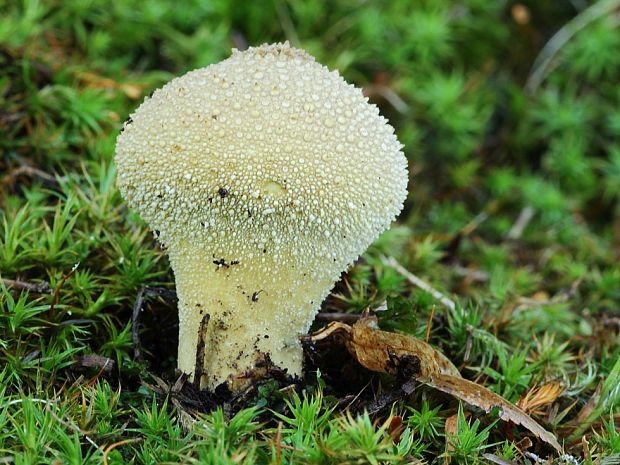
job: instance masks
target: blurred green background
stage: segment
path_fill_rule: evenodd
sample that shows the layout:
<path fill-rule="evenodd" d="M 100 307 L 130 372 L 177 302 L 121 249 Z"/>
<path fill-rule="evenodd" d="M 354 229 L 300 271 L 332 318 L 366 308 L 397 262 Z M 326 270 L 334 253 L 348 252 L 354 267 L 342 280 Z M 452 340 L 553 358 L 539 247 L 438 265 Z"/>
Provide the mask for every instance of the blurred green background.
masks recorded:
<path fill-rule="evenodd" d="M 388 254 L 458 302 L 463 310 L 438 316 L 430 338 L 468 375 L 516 402 L 529 388 L 560 381 L 565 388 L 557 406 L 574 409 L 545 423 L 554 431 L 575 432 L 576 410 L 589 402 L 599 382 L 606 379 L 609 397 L 599 400 L 584 425 L 594 425 L 586 441 L 599 453 L 620 452 L 620 439 L 613 422 L 620 396 L 609 387 L 620 379 L 618 324 L 620 305 L 620 0 L 544 0 L 519 2 L 479 0 L 362 1 L 280 0 L 259 1 L 205 0 L 0 0 L 0 277 L 0 390 L 11 410 L 0 410 L 0 452 L 21 451 L 29 457 L 55 457 L 75 442 L 75 452 L 100 461 L 101 455 L 80 434 L 64 443 L 44 432 L 46 409 L 35 402 L 22 409 L 14 401 L 25 396 L 52 397 L 65 388 L 62 420 L 48 419 L 57 435 L 79 416 L 81 428 L 103 444 L 139 435 L 144 445 L 125 444 L 116 451 L 119 462 L 138 455 L 142 464 L 164 459 L 170 447 L 178 459 L 181 446 L 154 439 L 182 434 L 172 415 L 162 420 L 156 404 L 139 407 L 151 399 L 137 381 L 150 367 L 133 359 L 130 318 L 136 295 L 144 285 L 173 286 L 173 278 L 163 252 L 139 218 L 126 209 L 115 186 L 114 145 L 120 127 L 144 97 L 176 75 L 227 58 L 232 48 L 288 40 L 362 88 L 394 126 L 410 164 L 410 194 L 397 225 L 382 237 L 336 288 L 324 309 L 355 313 L 388 299 L 391 329 L 424 335 L 434 302 L 377 258 Z M 76 356 L 94 353 L 115 360 L 116 368 L 109 382 L 76 387 Z M 250 427 L 241 442 L 216 443 L 226 450 L 272 448 Z M 443 450 L 435 438 L 423 438 L 420 451 L 398 450 L 396 459 Z M 89 417 L 80 410 L 77 393 L 93 388 Z M 32 421 L 33 435 L 11 433 L 9 425 Z M 461 455 L 472 464 L 484 449 L 474 449 Z M 125 389 L 114 398 L 111 385 Z M 162 369 L 174 366 L 173 356 Z"/>
<path fill-rule="evenodd" d="M 494 233 L 506 234 L 513 219 L 500 217 L 505 208 L 533 207 L 538 213 L 539 224 L 564 243 L 571 243 L 577 231 L 587 223 L 609 238 L 617 218 L 620 189 L 620 92 L 619 88 L 620 44 L 618 2 L 544 1 L 518 3 L 503 1 L 283 1 L 249 2 L 219 1 L 27 1 L 5 0 L 0 19 L 1 112 L 0 129 L 3 169 L 30 163 L 48 171 L 68 169 L 85 160 L 111 160 L 116 131 L 143 96 L 172 77 L 227 57 L 231 48 L 286 40 L 307 50 L 328 67 L 339 70 L 348 80 L 362 86 L 396 128 L 410 162 L 413 181 L 408 211 L 423 212 L 419 226 L 440 233 L 452 233 L 495 200 L 499 214 L 490 224 Z"/>

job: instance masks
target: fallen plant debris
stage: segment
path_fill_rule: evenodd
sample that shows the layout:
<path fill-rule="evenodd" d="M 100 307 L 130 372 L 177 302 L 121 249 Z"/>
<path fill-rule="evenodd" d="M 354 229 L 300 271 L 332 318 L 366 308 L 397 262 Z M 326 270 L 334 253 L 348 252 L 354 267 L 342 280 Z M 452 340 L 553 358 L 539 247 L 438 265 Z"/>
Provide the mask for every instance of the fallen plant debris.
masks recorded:
<path fill-rule="evenodd" d="M 2 279 L 1 282 L 4 286 L 18 290 L 26 290 L 38 294 L 48 294 L 52 292 L 52 290 L 47 282 L 35 283 L 26 282 L 18 280 L 6 279 Z"/>
<path fill-rule="evenodd" d="M 113 370 L 115 365 L 115 361 L 107 357 L 95 354 L 90 354 L 86 355 L 78 356 L 77 361 L 80 366 L 91 368 L 91 367 L 98 368 L 105 373 L 109 373 Z"/>
<path fill-rule="evenodd" d="M 549 383 L 539 387 L 530 389 L 524 396 L 519 399 L 517 406 L 527 413 L 534 413 L 543 414 L 544 412 L 540 409 L 549 405 L 556 401 L 561 394 L 563 390 L 560 383 L 554 382 L 553 383 Z"/>
<path fill-rule="evenodd" d="M 421 279 L 406 269 L 392 257 L 381 257 L 382 262 L 387 266 L 392 267 L 402 275 L 412 284 L 427 292 L 437 299 L 440 303 L 450 310 L 454 310 L 456 304 L 450 299 Z"/>
<path fill-rule="evenodd" d="M 309 340 L 315 342 L 331 337 L 339 337 L 343 339 L 347 348 L 353 357 L 363 366 L 372 371 L 402 376 L 402 370 L 407 370 L 405 376 L 449 394 L 488 413 L 496 407 L 499 411 L 499 417 L 505 421 L 509 421 L 522 426 L 561 453 L 563 449 L 553 434 L 547 431 L 520 408 L 483 386 L 463 378 L 457 369 L 446 357 L 424 341 L 412 337 L 380 330 L 377 325 L 377 317 L 367 316 L 350 326 L 340 322 L 333 322 L 310 336 Z"/>

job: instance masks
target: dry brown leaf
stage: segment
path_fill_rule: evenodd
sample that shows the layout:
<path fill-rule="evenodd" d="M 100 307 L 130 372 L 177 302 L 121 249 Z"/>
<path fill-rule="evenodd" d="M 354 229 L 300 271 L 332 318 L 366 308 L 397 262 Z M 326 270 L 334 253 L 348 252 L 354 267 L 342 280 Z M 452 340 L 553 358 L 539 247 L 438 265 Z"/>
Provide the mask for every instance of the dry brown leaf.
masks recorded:
<path fill-rule="evenodd" d="M 454 414 L 446 418 L 444 425 L 444 431 L 447 436 L 456 436 L 458 433 L 458 414 Z M 464 412 L 465 417 L 468 418 L 471 414 L 468 412 Z"/>
<path fill-rule="evenodd" d="M 395 444 L 399 443 L 401 439 L 401 436 L 405 428 L 402 417 L 398 415 L 395 415 L 387 419 L 386 425 L 387 423 L 387 428 L 386 432 L 392 439 Z"/>
<path fill-rule="evenodd" d="M 562 452 L 562 448 L 554 435 L 546 430 L 526 413 L 518 407 L 497 394 L 478 384 L 462 378 L 448 375 L 439 374 L 435 376 L 427 384 L 439 390 L 477 407 L 481 408 L 487 413 L 496 407 L 499 409 L 499 415 L 502 420 L 509 421 L 522 426 L 527 429 L 540 439 L 546 442 L 556 449 L 558 452 Z"/>
<path fill-rule="evenodd" d="M 450 360 L 427 343 L 416 338 L 377 329 L 377 317 L 367 317 L 361 319 L 351 327 L 343 323 L 335 322 L 310 337 L 310 341 L 317 341 L 336 335 L 342 337 L 350 353 L 364 367 L 372 371 L 414 378 L 428 385 L 488 412 L 498 406 L 500 419 L 523 426 L 540 439 L 546 442 L 562 453 L 562 449 L 555 436 L 546 430 L 521 409 L 488 389 L 471 381 L 463 379 L 457 369 Z M 550 399 L 555 392 L 548 388 L 544 399 Z"/>
<path fill-rule="evenodd" d="M 454 414 L 454 415 L 447 417 L 444 424 L 444 429 L 446 437 L 445 446 L 445 452 L 442 463 L 444 465 L 448 465 L 451 461 L 451 454 L 454 450 L 454 446 L 450 438 L 455 436 L 458 431 L 458 414 Z"/>
<path fill-rule="evenodd" d="M 402 361 L 409 359 L 417 359 L 419 367 L 418 371 L 412 374 L 420 381 L 425 381 L 437 374 L 448 374 L 454 376 L 461 376 L 457 369 L 449 359 L 428 344 L 421 340 L 400 334 L 383 331 L 376 328 L 376 317 L 362 318 L 351 327 L 350 338 L 347 342 L 347 348 L 360 364 L 369 370 L 382 372 L 394 375 L 398 374 Z"/>

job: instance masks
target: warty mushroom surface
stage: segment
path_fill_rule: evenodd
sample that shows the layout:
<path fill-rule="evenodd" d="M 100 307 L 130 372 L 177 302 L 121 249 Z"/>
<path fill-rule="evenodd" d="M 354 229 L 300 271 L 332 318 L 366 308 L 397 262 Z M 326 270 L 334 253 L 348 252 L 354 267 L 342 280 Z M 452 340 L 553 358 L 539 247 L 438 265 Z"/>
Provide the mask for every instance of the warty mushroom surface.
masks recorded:
<path fill-rule="evenodd" d="M 303 354 L 298 337 L 307 332 L 320 306 L 342 272 L 385 230 L 400 211 L 407 193 L 407 163 L 393 129 L 357 87 L 347 83 L 336 71 L 330 71 L 303 51 L 283 43 L 233 51 L 231 58 L 177 77 L 158 90 L 131 115 L 117 141 L 118 185 L 125 200 L 155 231 L 168 252 L 178 288 L 180 328 L 177 366 L 192 375 L 199 359 L 202 387 L 212 389 L 224 381 L 234 390 L 244 385 L 248 372 L 264 357 L 291 375 L 301 375 Z M 208 313 L 203 353 L 197 355 L 199 326 Z"/>

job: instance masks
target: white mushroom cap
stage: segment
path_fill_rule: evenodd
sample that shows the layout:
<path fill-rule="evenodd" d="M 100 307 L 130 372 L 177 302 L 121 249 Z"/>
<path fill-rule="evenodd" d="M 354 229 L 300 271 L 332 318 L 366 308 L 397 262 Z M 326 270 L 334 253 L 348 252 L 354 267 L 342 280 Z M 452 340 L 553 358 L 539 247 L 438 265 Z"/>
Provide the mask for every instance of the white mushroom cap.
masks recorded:
<path fill-rule="evenodd" d="M 268 354 L 273 362 L 295 374 L 301 373 L 301 351 L 297 337 L 307 331 L 322 301 L 340 275 L 390 223 L 400 211 L 407 192 L 407 163 L 393 129 L 358 88 L 346 83 L 340 75 L 315 62 L 309 54 L 285 44 L 262 45 L 242 52 L 234 50 L 230 58 L 169 81 L 134 112 L 117 141 L 118 186 L 129 205 L 138 211 L 168 249 L 177 282 L 180 318 L 179 368 L 192 374 L 196 357 L 197 329 L 204 312 L 211 316 L 204 368 L 208 379 L 202 384 L 213 387 L 252 368 L 259 353 Z"/>

